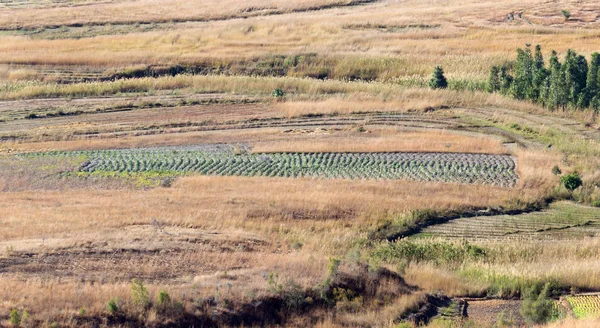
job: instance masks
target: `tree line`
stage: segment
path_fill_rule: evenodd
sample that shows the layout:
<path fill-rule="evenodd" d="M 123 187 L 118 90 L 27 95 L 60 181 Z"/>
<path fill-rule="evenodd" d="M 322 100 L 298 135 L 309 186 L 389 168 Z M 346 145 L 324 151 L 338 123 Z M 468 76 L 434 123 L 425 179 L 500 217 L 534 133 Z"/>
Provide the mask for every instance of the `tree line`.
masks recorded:
<path fill-rule="evenodd" d="M 569 49 L 562 63 L 559 59 L 556 51 L 552 51 L 548 65 L 546 65 L 539 44 L 535 48 L 534 54 L 529 44 L 524 49 L 518 48 L 516 61 L 504 65 L 491 67 L 488 83 L 488 92 L 497 92 L 519 99 L 532 101 L 550 109 L 555 110 L 560 108 L 579 109 L 591 108 L 598 112 L 600 108 L 600 54 L 593 52 L 589 64 L 585 57 Z"/>

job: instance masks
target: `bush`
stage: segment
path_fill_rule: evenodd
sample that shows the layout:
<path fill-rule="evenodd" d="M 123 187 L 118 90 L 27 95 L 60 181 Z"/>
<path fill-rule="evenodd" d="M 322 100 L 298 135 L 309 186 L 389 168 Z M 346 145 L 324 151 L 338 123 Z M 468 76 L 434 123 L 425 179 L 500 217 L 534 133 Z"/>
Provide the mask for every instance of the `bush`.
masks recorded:
<path fill-rule="evenodd" d="M 157 298 L 157 306 L 161 307 L 166 305 L 170 304 L 171 300 L 170 296 L 169 295 L 166 291 L 160 291 Z"/>
<path fill-rule="evenodd" d="M 550 298 L 552 291 L 552 283 L 546 283 L 541 289 L 539 284 L 533 286 L 524 292 L 524 298 L 520 312 L 523 317 L 529 322 L 535 324 L 544 324 L 551 320 L 555 314 L 554 301 Z"/>
<path fill-rule="evenodd" d="M 437 66 L 435 69 L 429 82 L 429 87 L 433 89 L 444 89 L 448 87 L 448 83 L 444 75 L 444 74 L 443 70 L 441 66 Z"/>
<path fill-rule="evenodd" d="M 16 327 L 20 326 L 21 322 L 21 315 L 16 309 L 12 309 L 9 315 L 9 320 L 12 326 Z"/>
<path fill-rule="evenodd" d="M 552 172 L 554 175 L 558 175 L 562 174 L 562 172 L 560 168 L 556 165 L 552 168 Z"/>
<path fill-rule="evenodd" d="M 408 263 L 432 262 L 437 265 L 444 264 L 459 264 L 471 259 L 473 260 L 484 259 L 488 256 L 485 249 L 465 242 L 461 245 L 456 245 L 452 243 L 440 242 L 434 242 L 422 243 L 405 240 L 400 240 L 393 243 L 384 243 L 374 249 L 372 256 L 376 259 L 389 263 Z"/>
<path fill-rule="evenodd" d="M 333 294 L 336 305 L 336 308 L 342 311 L 351 312 L 358 312 L 363 305 L 364 300 L 362 296 L 357 296 L 355 292 L 349 289 L 339 288 L 334 288 Z"/>
<path fill-rule="evenodd" d="M 583 183 L 578 173 L 576 171 L 575 173 L 569 174 L 561 177 L 561 183 L 568 191 L 572 192 L 576 189 L 580 187 Z"/>
<path fill-rule="evenodd" d="M 279 88 L 278 88 L 273 91 L 272 96 L 277 99 L 282 99 L 285 95 L 285 91 Z"/>
<path fill-rule="evenodd" d="M 593 201 L 592 205 L 595 207 L 600 207 L 600 199 L 598 200 Z"/>
<path fill-rule="evenodd" d="M 119 305 L 118 307 L 119 300 L 115 298 L 113 298 L 107 303 L 107 307 L 106 308 L 108 313 L 110 314 L 114 314 L 119 312 Z"/>
<path fill-rule="evenodd" d="M 569 20 L 571 16 L 571 12 L 568 10 L 562 10 L 561 13 L 565 19 L 565 20 Z"/>
<path fill-rule="evenodd" d="M 131 283 L 131 294 L 133 303 L 138 309 L 138 310 L 142 311 L 148 308 L 151 304 L 149 295 L 148 291 L 140 279 L 134 278 Z"/>

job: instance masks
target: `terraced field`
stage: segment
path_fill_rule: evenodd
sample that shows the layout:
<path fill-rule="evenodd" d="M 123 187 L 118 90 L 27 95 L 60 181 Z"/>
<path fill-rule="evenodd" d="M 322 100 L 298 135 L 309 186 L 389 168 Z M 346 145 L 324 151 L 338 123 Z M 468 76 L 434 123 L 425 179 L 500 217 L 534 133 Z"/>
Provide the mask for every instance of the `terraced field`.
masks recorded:
<path fill-rule="evenodd" d="M 570 305 L 573 311 L 573 315 L 577 318 L 600 317 L 600 295 L 576 295 L 574 296 L 567 296 L 566 298 Z"/>
<path fill-rule="evenodd" d="M 512 187 L 517 183 L 516 164 L 512 157 L 504 155 L 442 153 L 251 153 L 248 146 L 218 145 L 205 145 L 201 146 L 147 148 L 139 149 L 78 151 L 67 152 L 61 151 L 21 155 L 27 157 L 52 156 L 83 157 L 87 159 L 80 169 L 83 172 L 162 172 L 185 173 L 190 172 L 208 175 L 239 176 L 298 177 L 362 179 L 403 179 L 421 181 L 467 183 L 484 184 L 507 187 Z"/>
<path fill-rule="evenodd" d="M 600 209 L 591 207 L 577 205 L 567 202 L 559 202 L 551 205 L 547 211 L 517 215 L 483 216 L 457 219 L 443 224 L 428 227 L 416 236 L 425 237 L 461 238 L 469 240 L 494 239 L 561 239 L 600 235 Z"/>

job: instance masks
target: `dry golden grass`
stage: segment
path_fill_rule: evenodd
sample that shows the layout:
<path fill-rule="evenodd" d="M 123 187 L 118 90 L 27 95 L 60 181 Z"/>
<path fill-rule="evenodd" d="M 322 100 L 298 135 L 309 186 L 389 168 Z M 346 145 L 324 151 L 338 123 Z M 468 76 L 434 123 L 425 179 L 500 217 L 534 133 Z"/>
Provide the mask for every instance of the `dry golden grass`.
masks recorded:
<path fill-rule="evenodd" d="M 556 328 L 592 328 L 600 326 L 600 319 L 596 318 L 581 319 L 567 318 L 568 319 L 559 320 L 558 322 L 549 324 L 543 327 Z"/>
<path fill-rule="evenodd" d="M 28 69 L 20 69 L 22 70 L 17 70 L 9 72 L 8 75 L 7 79 L 10 81 L 24 81 L 35 80 L 38 78 L 39 74 L 36 70 Z"/>
<path fill-rule="evenodd" d="M 1 206 L 0 249 L 5 250 L 4 261 L 11 261 L 24 253 L 36 253 L 43 257 L 58 258 L 50 265 L 38 265 L 36 259 L 12 264 L 7 274 L 0 278 L 0 312 L 4 313 L 12 308 L 29 309 L 38 318 L 52 318 L 58 311 L 75 314 L 82 305 L 92 314 L 101 313 L 111 296 L 128 300 L 128 277 L 144 277 L 153 295 L 163 288 L 176 297 L 191 290 L 199 297 L 214 295 L 215 286 L 223 283 L 222 271 L 233 277 L 232 299 L 243 301 L 250 289 L 261 295 L 267 286 L 261 272 L 279 272 L 283 279 L 291 278 L 304 287 L 314 286 L 323 277 L 328 255 L 344 256 L 353 241 L 381 218 L 417 208 L 445 209 L 460 206 L 495 206 L 507 199 L 527 191 L 479 186 L 417 183 L 397 181 L 362 181 L 214 177 L 188 177 L 178 180 L 173 187 L 143 191 L 129 190 L 68 190 L 60 192 L 0 192 Z M 220 247 L 230 247 L 246 240 L 261 240 L 267 244 L 250 251 L 223 251 Z M 86 276 L 84 283 L 68 279 L 56 279 L 53 272 L 44 271 L 55 265 L 79 277 Z M 89 250 L 111 253 L 107 258 L 89 255 Z M 378 317 L 380 321 L 391 320 L 392 308 L 383 309 L 387 315 Z M 152 250 L 168 251 L 174 248 L 180 251 L 172 253 L 152 255 Z M 393 304 L 407 306 L 413 301 L 410 297 Z M 199 244 L 185 243 L 186 238 L 203 239 Z M 350 316 L 348 322 L 362 322 L 365 318 Z M 111 269 L 116 265 L 128 268 L 117 273 Z M 294 250 L 291 245 L 298 242 L 303 244 L 301 250 Z M 219 247 L 194 249 L 206 243 Z M 127 257 L 127 250 L 135 251 L 135 256 Z M 370 313 L 367 317 L 377 317 L 377 313 Z"/>
<path fill-rule="evenodd" d="M 452 152 L 475 153 L 505 154 L 509 151 L 502 145 L 501 140 L 489 137 L 477 136 L 442 130 L 424 131 L 405 131 L 394 128 L 366 127 L 367 131 L 363 135 L 359 134 L 352 137 L 329 136 L 326 131 L 322 134 L 318 134 L 314 136 L 302 136 L 302 138 L 268 142 L 253 143 L 253 152 L 260 153 L 267 152 L 289 152 L 293 151 L 308 152 Z"/>
<path fill-rule="evenodd" d="M 19 27 L 29 28 L 62 25 L 89 24 L 103 24 L 168 22 L 194 20 L 205 21 L 258 16 L 273 13 L 281 13 L 314 9 L 330 6 L 342 6 L 352 4 L 352 0 L 298 0 L 291 2 L 283 0 L 272 0 L 268 1 L 260 0 L 241 1 L 231 0 L 220 1 L 214 0 L 205 0 L 199 3 L 190 3 L 189 1 L 173 0 L 154 1 L 150 0 L 138 0 L 136 1 L 112 1 L 102 2 L 98 4 L 88 3 L 84 6 L 33 9 L 9 10 L 0 11 L 0 20 L 2 27 L 14 28 Z"/>
<path fill-rule="evenodd" d="M 428 293 L 438 293 L 442 292 L 450 297 L 457 296 L 478 296 L 484 294 L 489 285 L 485 283 L 470 281 L 457 277 L 455 273 L 446 269 L 427 264 L 418 264 L 407 267 L 405 278 L 407 283 L 418 286 Z"/>
<path fill-rule="evenodd" d="M 0 228 L 1 240 L 34 238 L 41 235 L 50 236 L 68 231 L 73 232 L 99 228 L 116 228 L 138 224 L 149 224 L 152 218 L 159 218 L 167 224 L 208 230 L 224 228 L 270 230 L 265 219 L 278 220 L 283 219 L 298 227 L 314 224 L 292 219 L 305 217 L 317 219 L 338 218 L 348 220 L 347 224 L 375 223 L 374 219 L 418 208 L 447 209 L 468 204 L 474 206 L 483 207 L 501 204 L 511 197 L 529 198 L 536 195 L 538 190 L 511 189 L 483 186 L 428 183 L 397 181 L 366 181 L 223 177 L 196 176 L 181 178 L 173 188 L 161 188 L 141 192 L 133 190 L 78 190 L 58 192 L 34 192 L 2 193 L 3 224 Z M 325 243 L 347 238 L 342 234 L 332 240 L 330 236 L 321 241 Z M 245 220 L 259 217 L 261 221 L 251 225 Z M 45 217 L 45 220 L 30 220 L 38 217 Z M 321 248 L 327 245 L 317 244 Z"/>
<path fill-rule="evenodd" d="M 435 65 L 442 64 L 450 78 L 474 79 L 481 80 L 487 77 L 489 67 L 514 57 L 515 49 L 527 43 L 540 43 L 548 54 L 552 48 L 564 53 L 569 48 L 577 48 L 578 52 L 588 54 L 598 49 L 596 23 L 586 23 L 586 16 L 598 8 L 593 1 L 582 1 L 576 5 L 563 1 L 541 5 L 534 0 L 494 2 L 479 0 L 445 2 L 442 7 L 414 0 L 399 3 L 392 1 L 371 5 L 309 13 L 303 13 L 217 22 L 207 24 L 174 26 L 172 30 L 69 40 L 33 40 L 26 37 L 4 36 L 0 45 L 0 63 L 73 64 L 117 66 L 147 64 L 167 64 L 206 61 L 227 62 L 231 60 L 276 54 L 315 53 L 321 56 L 339 60 L 332 74 L 337 75 L 360 68 L 378 71 L 381 80 L 392 80 L 399 77 L 428 76 Z M 205 2 L 200 6 L 183 1 L 170 0 L 166 2 L 151 2 L 151 6 L 144 7 L 146 1 L 141 1 L 74 8 L 4 12 L 4 17 L 0 16 L 0 25 L 58 24 L 76 21 L 105 20 L 107 15 L 97 13 L 96 8 L 106 9 L 112 18 L 112 6 L 135 22 L 137 14 L 143 20 L 159 19 L 167 13 L 174 15 L 193 16 L 207 13 L 205 3 L 210 7 L 214 1 Z M 557 27 L 548 27 L 545 20 L 536 21 L 539 25 L 504 21 L 508 13 L 524 11 L 524 15 L 551 17 L 560 18 L 560 9 L 571 8 L 574 15 L 570 23 L 556 22 Z M 218 4 L 207 14 L 224 15 L 222 9 L 234 4 L 231 10 L 236 13 L 242 7 L 261 6 L 229 0 Z M 317 3 L 332 3 L 337 1 L 320 0 L 295 2 L 276 1 L 274 6 L 284 8 L 311 6 Z M 376 28 L 351 28 L 378 24 L 398 29 L 393 34 Z M 411 25 L 440 25 L 440 28 L 405 28 Z M 177 10 L 160 11 L 152 6 L 181 8 Z M 591 28 L 586 29 L 574 28 L 584 24 Z"/>

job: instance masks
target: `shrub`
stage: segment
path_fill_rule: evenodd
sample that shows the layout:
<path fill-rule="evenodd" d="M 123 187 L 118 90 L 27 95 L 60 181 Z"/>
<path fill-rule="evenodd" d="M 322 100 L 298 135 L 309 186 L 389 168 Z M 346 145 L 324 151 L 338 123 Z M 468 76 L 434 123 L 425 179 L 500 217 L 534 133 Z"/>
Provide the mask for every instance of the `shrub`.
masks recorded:
<path fill-rule="evenodd" d="M 268 276 L 267 280 L 268 286 L 269 291 L 274 294 L 278 294 L 282 292 L 283 290 L 283 285 L 279 283 L 279 277 L 277 273 L 271 272 Z"/>
<path fill-rule="evenodd" d="M 78 312 L 79 316 L 81 317 L 85 316 L 86 312 L 86 309 L 83 307 L 81 307 Z"/>
<path fill-rule="evenodd" d="M 569 174 L 561 177 L 561 183 L 568 191 L 572 192 L 576 189 L 580 187 L 583 183 L 578 173 L 576 171 L 575 173 Z"/>
<path fill-rule="evenodd" d="M 113 314 L 118 313 L 120 309 L 118 303 L 119 303 L 119 299 L 117 298 L 112 298 L 107 304 L 107 311 L 109 314 Z"/>
<path fill-rule="evenodd" d="M 444 75 L 444 74 L 443 70 L 441 66 L 437 66 L 435 69 L 429 82 L 429 87 L 433 89 L 444 89 L 448 87 L 448 83 Z"/>
<path fill-rule="evenodd" d="M 12 309 L 9 315 L 9 320 L 12 326 L 17 327 L 21 324 L 21 322 L 22 318 L 20 313 L 16 309 Z"/>
<path fill-rule="evenodd" d="M 157 298 L 157 306 L 162 307 L 160 306 L 164 306 L 170 304 L 171 300 L 171 299 L 169 295 L 166 291 L 160 291 Z"/>
<path fill-rule="evenodd" d="M 281 98 L 285 97 L 285 91 L 280 88 L 278 88 L 273 91 L 272 96 L 277 99 L 283 99 Z"/>
<path fill-rule="evenodd" d="M 398 240 L 397 242 L 389 243 L 384 243 L 375 248 L 371 254 L 376 259 L 391 263 L 405 263 L 407 264 L 425 262 L 432 262 L 438 265 L 443 264 L 459 264 L 469 259 L 477 260 L 486 258 L 487 254 L 485 249 L 465 242 L 461 245 L 457 245 L 445 242 L 438 242 L 422 243 L 405 240 Z"/>
<path fill-rule="evenodd" d="M 158 312 L 164 314 L 169 311 L 170 308 L 172 303 L 170 296 L 166 291 L 160 291 L 157 297 L 156 305 L 157 309 Z"/>
<path fill-rule="evenodd" d="M 600 199 L 598 200 L 596 200 L 592 202 L 592 205 L 595 207 L 600 207 Z"/>
<path fill-rule="evenodd" d="M 552 172 L 554 175 L 558 175 L 562 174 L 562 172 L 560 168 L 556 165 L 552 168 Z"/>
<path fill-rule="evenodd" d="M 341 260 L 334 258 L 330 258 L 328 266 L 327 275 L 324 281 L 315 286 L 315 291 L 319 294 L 321 298 L 327 301 L 331 301 L 330 297 L 332 283 L 338 274 L 340 265 L 341 265 Z"/>
<path fill-rule="evenodd" d="M 30 315 L 28 311 L 24 309 L 21 315 L 21 322 L 27 325 L 28 322 L 30 318 Z"/>
<path fill-rule="evenodd" d="M 140 279 L 134 278 L 131 283 L 131 293 L 133 304 L 138 307 L 139 310 L 144 310 L 148 308 L 151 304 L 149 295 L 148 291 Z"/>
<path fill-rule="evenodd" d="M 363 305 L 364 300 L 362 296 L 357 296 L 355 292 L 349 289 L 339 288 L 335 288 L 333 292 L 334 296 L 334 299 L 336 303 L 336 308 L 342 311 L 353 312 L 357 312 Z"/>
<path fill-rule="evenodd" d="M 561 13 L 567 22 L 569 20 L 571 16 L 571 12 L 568 10 L 562 10 Z"/>
<path fill-rule="evenodd" d="M 555 314 L 554 305 L 554 301 L 550 298 L 552 291 L 552 284 L 546 283 L 541 289 L 539 284 L 533 286 L 524 292 L 524 298 L 520 312 L 523 317 L 529 322 L 535 324 L 544 324 L 551 320 Z"/>

